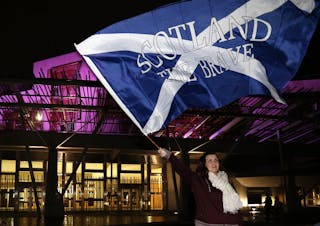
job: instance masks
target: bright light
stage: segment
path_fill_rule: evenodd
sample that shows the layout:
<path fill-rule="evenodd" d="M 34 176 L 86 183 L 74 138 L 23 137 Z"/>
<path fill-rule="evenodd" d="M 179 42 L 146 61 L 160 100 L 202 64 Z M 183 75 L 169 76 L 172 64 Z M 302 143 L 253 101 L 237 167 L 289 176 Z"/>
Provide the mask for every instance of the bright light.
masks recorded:
<path fill-rule="evenodd" d="M 42 121 L 42 117 L 43 118 L 42 112 L 38 111 L 35 117 L 36 120 L 38 121 Z"/>

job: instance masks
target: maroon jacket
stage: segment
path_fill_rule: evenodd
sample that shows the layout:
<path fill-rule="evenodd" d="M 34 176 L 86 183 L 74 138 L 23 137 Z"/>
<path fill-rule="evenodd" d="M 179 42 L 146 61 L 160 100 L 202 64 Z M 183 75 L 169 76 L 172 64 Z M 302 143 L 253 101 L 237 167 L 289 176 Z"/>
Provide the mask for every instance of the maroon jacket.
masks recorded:
<path fill-rule="evenodd" d="M 195 173 L 172 154 L 169 159 L 175 171 L 182 177 L 191 185 L 196 205 L 195 219 L 199 220 L 206 223 L 213 224 L 242 224 L 242 219 L 239 213 L 235 214 L 225 213 L 223 212 L 222 193 L 219 189 L 214 188 L 209 181 Z"/>

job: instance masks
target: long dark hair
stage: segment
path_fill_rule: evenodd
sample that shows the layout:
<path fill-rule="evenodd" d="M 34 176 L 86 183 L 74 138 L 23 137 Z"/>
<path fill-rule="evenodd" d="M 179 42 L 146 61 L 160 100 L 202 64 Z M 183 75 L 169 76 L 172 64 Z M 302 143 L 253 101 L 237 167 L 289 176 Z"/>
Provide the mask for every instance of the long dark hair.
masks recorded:
<path fill-rule="evenodd" d="M 216 155 L 219 161 L 219 169 L 220 171 L 224 171 L 227 175 L 228 176 L 228 180 L 232 187 L 235 189 L 235 188 L 233 184 L 232 178 L 234 178 L 234 176 L 229 173 L 231 172 L 227 172 L 227 171 L 223 165 L 223 161 L 217 152 L 213 151 L 205 151 L 201 157 L 200 157 L 198 165 L 196 169 L 196 173 L 200 176 L 205 178 L 206 181 L 208 181 L 208 172 L 209 172 L 205 165 L 206 161 L 206 156 L 212 154 Z"/>
<path fill-rule="evenodd" d="M 216 155 L 218 157 L 217 153 L 214 151 L 206 151 L 206 153 L 205 151 L 201 157 L 200 157 L 198 165 L 196 169 L 196 173 L 200 176 L 202 177 L 206 177 L 207 179 L 208 175 L 208 170 L 205 165 L 206 161 L 206 156 L 212 154 Z M 220 159 L 219 160 L 220 162 Z"/>

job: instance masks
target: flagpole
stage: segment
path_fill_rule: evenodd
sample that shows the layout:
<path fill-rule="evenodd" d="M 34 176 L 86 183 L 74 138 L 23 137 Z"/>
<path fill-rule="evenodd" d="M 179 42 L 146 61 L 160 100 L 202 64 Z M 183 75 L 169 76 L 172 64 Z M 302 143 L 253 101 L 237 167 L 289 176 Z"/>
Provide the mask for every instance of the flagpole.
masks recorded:
<path fill-rule="evenodd" d="M 213 140 L 209 140 L 207 141 L 192 149 L 188 151 L 188 153 L 194 151 L 203 146 L 207 144 Z"/>
<path fill-rule="evenodd" d="M 149 142 L 150 140 L 152 144 L 153 143 L 157 149 L 160 149 L 160 146 L 156 144 L 154 140 L 153 141 L 151 137 L 148 136 L 150 135 L 146 135 L 146 136 L 149 140 Z"/>

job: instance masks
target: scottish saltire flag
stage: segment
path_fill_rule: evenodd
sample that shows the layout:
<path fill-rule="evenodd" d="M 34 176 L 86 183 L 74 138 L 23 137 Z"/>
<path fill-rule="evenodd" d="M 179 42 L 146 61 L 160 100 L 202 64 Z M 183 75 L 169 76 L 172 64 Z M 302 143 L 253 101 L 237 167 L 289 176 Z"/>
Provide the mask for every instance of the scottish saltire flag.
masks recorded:
<path fill-rule="evenodd" d="M 89 66 L 120 106 L 142 131 L 146 135 L 157 131 L 163 128 L 187 109 L 191 108 L 214 109 L 221 107 L 243 96 L 252 95 L 271 95 L 276 101 L 284 103 L 280 95 L 282 87 L 295 75 L 304 56 L 319 19 L 319 2 L 314 0 L 191 0 L 174 3 L 117 23 L 102 29 L 76 46 L 77 51 L 82 55 Z"/>

